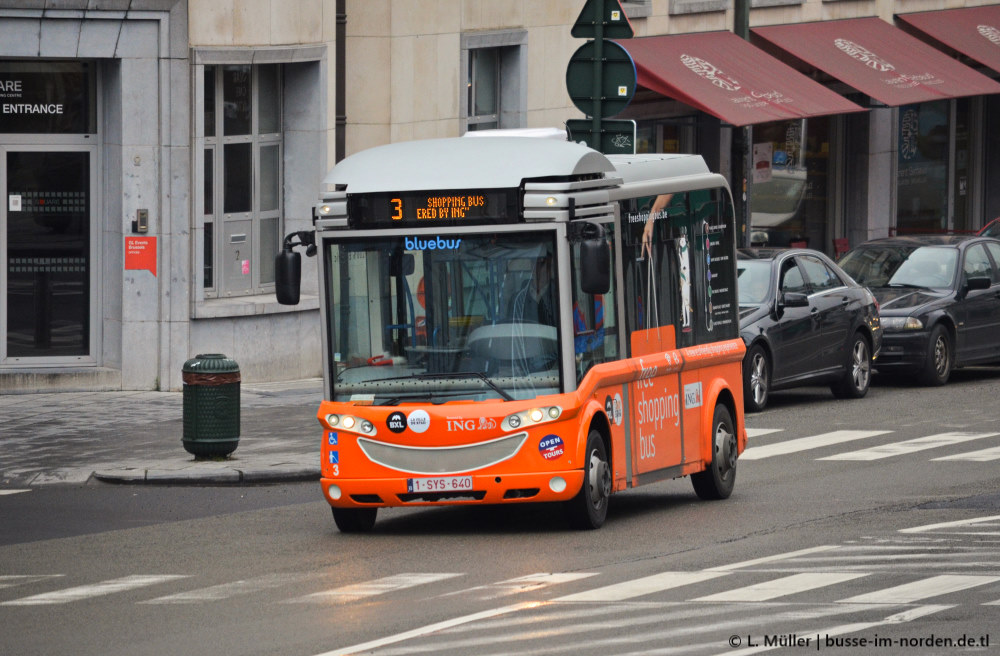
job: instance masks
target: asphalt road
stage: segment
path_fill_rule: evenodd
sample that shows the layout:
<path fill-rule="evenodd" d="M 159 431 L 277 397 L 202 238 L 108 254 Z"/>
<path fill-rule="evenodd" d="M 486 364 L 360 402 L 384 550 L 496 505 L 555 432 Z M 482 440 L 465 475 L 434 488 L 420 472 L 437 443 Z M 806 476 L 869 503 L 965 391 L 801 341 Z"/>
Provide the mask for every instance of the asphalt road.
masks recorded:
<path fill-rule="evenodd" d="M 748 417 L 752 445 L 740 463 L 735 495 L 724 502 L 700 502 L 684 478 L 615 495 L 607 524 L 600 531 L 571 532 L 557 506 L 383 510 L 372 535 L 340 535 L 315 483 L 253 488 L 151 488 L 58 485 L 0 497 L 0 654 L 139 654 L 218 653 L 315 655 L 333 653 L 413 654 L 693 654 L 796 653 L 819 650 L 844 654 L 940 654 L 993 652 L 1000 644 L 1000 413 L 996 412 L 1000 369 L 957 371 L 951 385 L 930 389 L 880 379 L 862 401 L 837 401 L 821 387 L 774 394 L 768 411 Z"/>

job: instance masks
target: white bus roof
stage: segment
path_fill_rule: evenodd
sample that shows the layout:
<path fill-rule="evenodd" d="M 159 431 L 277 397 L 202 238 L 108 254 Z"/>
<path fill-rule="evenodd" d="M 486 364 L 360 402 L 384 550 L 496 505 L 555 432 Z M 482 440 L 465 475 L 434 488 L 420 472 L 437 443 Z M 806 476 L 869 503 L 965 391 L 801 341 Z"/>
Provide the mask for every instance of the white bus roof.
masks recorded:
<path fill-rule="evenodd" d="M 614 168 L 606 156 L 581 144 L 551 139 L 524 137 L 499 137 L 470 139 L 452 138 L 400 142 L 368 149 L 349 156 L 336 165 L 323 182 L 328 185 L 346 185 L 347 193 L 366 193 L 391 190 L 406 191 L 439 189 L 494 188 L 516 188 L 527 178 L 532 179 L 555 176 L 596 175 L 613 172 Z"/>

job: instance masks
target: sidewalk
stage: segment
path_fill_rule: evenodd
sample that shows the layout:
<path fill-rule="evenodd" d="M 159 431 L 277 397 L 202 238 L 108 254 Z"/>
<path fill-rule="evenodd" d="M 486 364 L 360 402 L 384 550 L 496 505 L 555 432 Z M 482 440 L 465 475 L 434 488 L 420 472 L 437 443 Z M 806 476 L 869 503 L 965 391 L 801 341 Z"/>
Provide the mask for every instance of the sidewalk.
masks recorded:
<path fill-rule="evenodd" d="M 224 461 L 197 461 L 183 446 L 183 405 L 181 392 L 79 392 L 0 395 L 0 487 L 20 487 L 50 484 L 78 484 L 96 480 L 107 483 L 191 485 L 245 485 L 318 480 L 321 431 L 316 415 L 322 396 L 321 378 L 278 383 L 240 384 L 241 432 L 237 449 Z"/>

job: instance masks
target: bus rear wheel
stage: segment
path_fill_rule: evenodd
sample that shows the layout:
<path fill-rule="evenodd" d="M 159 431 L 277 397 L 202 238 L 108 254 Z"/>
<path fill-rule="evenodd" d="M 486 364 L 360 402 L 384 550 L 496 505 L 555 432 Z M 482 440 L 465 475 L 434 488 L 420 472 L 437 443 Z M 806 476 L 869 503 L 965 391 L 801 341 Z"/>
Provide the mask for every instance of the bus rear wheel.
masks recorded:
<path fill-rule="evenodd" d="M 373 528 L 376 520 L 377 512 L 377 508 L 332 508 L 332 512 L 334 520 L 339 530 L 344 533 L 359 533 L 370 532 Z"/>
<path fill-rule="evenodd" d="M 698 497 L 705 500 L 716 500 L 728 498 L 732 493 L 735 483 L 738 450 L 737 437 L 732 418 L 728 408 L 720 403 L 715 408 L 712 426 L 713 450 L 711 462 L 706 470 L 692 475 L 692 484 Z"/>
<path fill-rule="evenodd" d="M 604 442 L 599 431 L 591 429 L 588 436 L 584 467 L 584 481 L 579 493 L 567 503 L 567 513 L 571 524 L 575 529 L 590 530 L 599 528 L 605 523 L 612 484 L 612 477 Z"/>

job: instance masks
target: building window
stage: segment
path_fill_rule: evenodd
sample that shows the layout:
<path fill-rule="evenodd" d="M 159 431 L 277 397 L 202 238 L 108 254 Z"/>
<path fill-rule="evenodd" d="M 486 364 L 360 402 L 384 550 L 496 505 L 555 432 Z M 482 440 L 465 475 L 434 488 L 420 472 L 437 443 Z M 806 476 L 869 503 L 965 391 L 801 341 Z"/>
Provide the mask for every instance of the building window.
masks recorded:
<path fill-rule="evenodd" d="M 500 128 L 512 128 L 525 127 L 527 111 L 526 89 L 527 85 L 527 30 L 513 30 L 462 35 L 462 78 L 467 86 L 462 109 L 463 128 L 467 131 Z"/>
<path fill-rule="evenodd" d="M 499 49 L 475 49 L 469 52 L 468 105 L 469 109 L 468 130 L 499 128 L 499 112 L 500 54 Z"/>
<path fill-rule="evenodd" d="M 277 65 L 224 64 L 204 66 L 204 126 L 203 285 L 207 296 L 219 297 L 265 293 L 274 290 L 273 258 L 280 243 L 282 203 L 281 67 Z"/>

